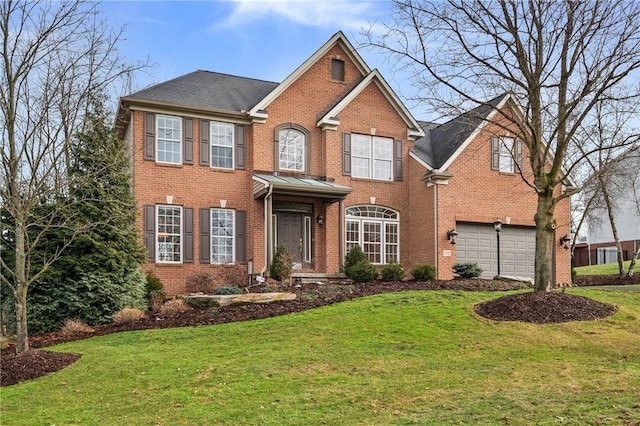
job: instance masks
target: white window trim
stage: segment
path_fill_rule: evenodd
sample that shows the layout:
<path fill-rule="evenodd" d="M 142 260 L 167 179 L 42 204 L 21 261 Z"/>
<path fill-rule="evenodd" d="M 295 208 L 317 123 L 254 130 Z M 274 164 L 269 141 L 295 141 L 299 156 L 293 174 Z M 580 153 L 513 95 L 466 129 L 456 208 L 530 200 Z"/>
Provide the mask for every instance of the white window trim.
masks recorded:
<path fill-rule="evenodd" d="M 368 179 L 387 182 L 393 181 L 394 177 L 394 140 L 391 138 L 360 134 L 352 134 L 352 136 L 365 137 L 369 138 L 369 151 L 370 153 L 369 157 L 355 156 L 352 149 L 351 158 L 352 163 L 351 167 L 353 178 Z M 353 157 L 358 158 L 367 158 L 369 162 L 369 176 L 358 176 L 353 174 L 353 171 L 356 170 L 353 163 Z M 380 159 L 375 157 L 375 149 L 376 141 L 381 142 L 390 143 L 391 149 L 391 155 L 390 159 Z M 391 163 L 390 164 L 390 175 L 388 179 L 386 179 L 375 177 L 376 171 L 375 165 L 377 160 Z"/>
<path fill-rule="evenodd" d="M 351 222 L 355 222 L 359 223 L 358 228 L 358 243 L 364 252 L 364 222 L 375 223 L 379 223 L 381 230 L 381 263 L 371 263 L 377 265 L 383 265 L 387 264 L 387 245 L 386 224 L 390 223 L 397 225 L 397 238 L 398 238 L 396 259 L 393 260 L 398 264 L 400 261 L 401 245 L 400 237 L 401 233 L 399 212 L 393 209 L 385 208 L 384 209 L 394 213 L 397 215 L 397 219 L 365 216 L 351 216 L 347 213 L 350 208 L 359 207 L 375 207 L 380 210 L 380 206 L 351 206 L 345 210 L 345 251 L 347 244 L 347 228 L 346 223 Z"/>
<path fill-rule="evenodd" d="M 183 158 L 182 159 L 183 145 L 183 121 L 181 117 L 177 116 L 162 114 L 156 115 L 155 132 L 155 158 L 157 163 L 166 164 L 182 164 Z M 179 159 L 177 162 L 169 161 L 162 161 L 158 160 L 159 144 L 160 134 L 159 129 L 160 125 L 159 125 L 161 117 L 167 117 L 173 119 L 177 119 L 178 121 L 180 132 L 180 136 L 178 141 L 179 147 L 178 153 Z"/>
<path fill-rule="evenodd" d="M 235 264 L 236 254 L 236 246 L 235 237 L 236 223 L 235 210 L 231 209 L 213 208 L 210 211 L 210 222 L 211 226 L 210 233 L 210 249 L 211 253 L 210 260 L 211 264 L 217 265 L 224 264 Z M 232 222 L 232 229 L 230 237 L 220 237 L 213 234 L 213 213 L 217 211 L 231 212 Z M 223 238 L 227 239 L 230 238 L 232 246 L 231 261 L 227 262 L 222 262 L 214 261 L 214 249 L 213 251 L 214 238 Z"/>
<path fill-rule="evenodd" d="M 184 241 L 184 212 L 182 207 L 173 205 L 156 205 L 155 212 L 155 241 L 156 259 L 156 263 L 171 264 L 179 264 L 183 263 L 184 249 L 183 245 Z M 180 213 L 180 261 L 170 260 L 161 260 L 160 255 L 160 247 L 161 243 L 159 241 L 160 234 L 159 229 L 159 212 L 160 208 L 166 208 L 179 209 Z"/>
<path fill-rule="evenodd" d="M 219 121 L 210 121 L 210 130 L 209 134 L 210 140 L 210 154 L 211 158 L 209 159 L 211 168 L 223 170 L 235 170 L 235 156 L 236 152 L 235 145 L 235 126 L 231 123 Z M 231 161 L 231 168 L 224 167 L 214 166 L 213 157 L 213 147 L 221 147 L 228 148 L 228 146 L 214 144 L 213 130 L 215 125 L 226 125 L 231 127 L 231 148 L 232 152 Z"/>

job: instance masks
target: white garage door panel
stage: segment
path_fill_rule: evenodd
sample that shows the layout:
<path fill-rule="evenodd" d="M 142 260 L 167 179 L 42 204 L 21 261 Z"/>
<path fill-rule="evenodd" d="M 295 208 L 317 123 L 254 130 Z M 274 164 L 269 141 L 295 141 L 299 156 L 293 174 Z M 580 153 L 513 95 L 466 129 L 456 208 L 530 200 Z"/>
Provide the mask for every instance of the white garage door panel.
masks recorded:
<path fill-rule="evenodd" d="M 457 223 L 456 228 L 458 235 L 456 250 L 456 262 L 477 262 L 483 269 L 482 277 L 491 278 L 497 274 L 497 263 L 496 234 L 493 224 Z M 517 227 L 504 224 L 500 236 L 501 274 L 525 277 L 533 277 L 534 273 L 535 238 L 535 228 L 529 227 Z"/>

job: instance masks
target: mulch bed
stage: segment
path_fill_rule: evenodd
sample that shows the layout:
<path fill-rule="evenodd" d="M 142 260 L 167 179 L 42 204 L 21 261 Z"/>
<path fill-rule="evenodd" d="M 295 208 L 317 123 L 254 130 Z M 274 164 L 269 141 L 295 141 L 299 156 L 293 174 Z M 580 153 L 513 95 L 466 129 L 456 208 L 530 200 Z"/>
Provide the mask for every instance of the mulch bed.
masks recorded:
<path fill-rule="evenodd" d="M 366 296 L 390 292 L 417 290 L 503 291 L 527 288 L 523 283 L 474 279 L 469 280 L 457 279 L 452 281 L 406 282 L 376 282 L 361 284 L 342 283 L 322 284 L 305 284 L 300 288 L 286 288 L 297 294 L 297 300 L 263 305 L 258 304 L 212 308 L 195 308 L 178 316 L 161 318 L 153 313 L 138 321 L 126 324 L 108 324 L 91 327 L 91 331 L 72 335 L 56 332 L 30 337 L 29 342 L 31 350 L 16 355 L 14 346 L 1 350 L 0 386 L 7 386 L 36 378 L 61 369 L 75 362 L 82 355 L 39 350 L 41 348 L 65 342 L 124 331 L 210 325 L 260 319 L 292 313 Z M 555 291 L 550 293 L 527 293 L 507 296 L 477 305 L 475 309 L 478 314 L 490 319 L 529 322 L 538 324 L 597 319 L 611 315 L 617 310 L 614 306 L 606 305 L 584 297 Z M 595 278 L 579 285 L 612 285 L 616 280 L 603 280 L 599 284 Z M 636 275 L 632 281 L 623 284 L 640 283 L 640 276 Z"/>

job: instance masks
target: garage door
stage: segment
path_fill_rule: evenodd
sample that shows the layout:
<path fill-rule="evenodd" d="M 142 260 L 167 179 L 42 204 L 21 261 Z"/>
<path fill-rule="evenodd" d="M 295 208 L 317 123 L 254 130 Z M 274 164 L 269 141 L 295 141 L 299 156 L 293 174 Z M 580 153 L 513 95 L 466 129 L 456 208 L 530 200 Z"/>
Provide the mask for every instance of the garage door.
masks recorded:
<path fill-rule="evenodd" d="M 456 262 L 477 262 L 483 270 L 482 277 L 491 278 L 497 274 L 497 244 L 496 234 L 493 224 L 459 223 L 455 226 L 458 233 L 456 249 Z M 501 274 L 505 276 L 534 277 L 535 249 L 535 228 L 503 225 L 500 237 Z"/>

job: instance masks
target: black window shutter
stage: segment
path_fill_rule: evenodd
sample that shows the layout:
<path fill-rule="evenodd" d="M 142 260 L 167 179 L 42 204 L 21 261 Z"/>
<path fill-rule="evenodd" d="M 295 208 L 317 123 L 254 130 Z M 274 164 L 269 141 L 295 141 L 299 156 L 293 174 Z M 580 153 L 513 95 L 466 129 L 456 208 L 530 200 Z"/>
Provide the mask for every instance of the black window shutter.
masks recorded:
<path fill-rule="evenodd" d="M 521 140 L 517 140 L 516 143 L 516 166 L 513 171 L 520 172 L 521 172 L 523 167 L 523 141 Z"/>
<path fill-rule="evenodd" d="M 395 140 L 394 143 L 394 180 L 399 181 L 403 181 L 403 169 L 402 146 L 402 140 Z"/>
<path fill-rule="evenodd" d="M 245 125 L 236 125 L 235 129 L 236 161 L 236 169 L 245 169 Z"/>
<path fill-rule="evenodd" d="M 155 114 L 146 112 L 144 114 L 144 160 L 155 160 L 155 141 L 156 137 L 155 132 Z"/>
<path fill-rule="evenodd" d="M 183 164 L 193 164 L 193 118 L 184 118 L 183 121 Z"/>
<path fill-rule="evenodd" d="M 500 162 L 500 138 L 496 137 L 492 137 L 491 142 L 491 166 L 492 170 L 499 170 Z"/>
<path fill-rule="evenodd" d="M 237 262 L 246 262 L 246 211 L 237 210 L 235 213 L 235 227 L 236 257 Z"/>
<path fill-rule="evenodd" d="M 210 263 L 211 255 L 211 246 L 210 235 L 211 231 L 210 220 L 210 210 L 207 208 L 202 208 L 199 210 L 200 218 L 200 263 L 204 263 L 206 264 Z"/>
<path fill-rule="evenodd" d="M 200 165 L 210 165 L 210 122 L 206 120 L 200 120 Z"/>
<path fill-rule="evenodd" d="M 183 263 L 194 263 L 194 213 L 193 208 L 184 208 L 183 211 L 184 211 L 183 244 Z"/>
<path fill-rule="evenodd" d="M 351 176 L 351 134 L 347 133 L 343 133 L 343 157 L 342 161 L 343 171 L 343 175 Z"/>
<path fill-rule="evenodd" d="M 155 234 L 156 230 L 155 223 L 155 205 L 144 205 L 144 240 L 147 251 L 147 262 L 155 262 L 155 257 L 156 238 Z"/>

